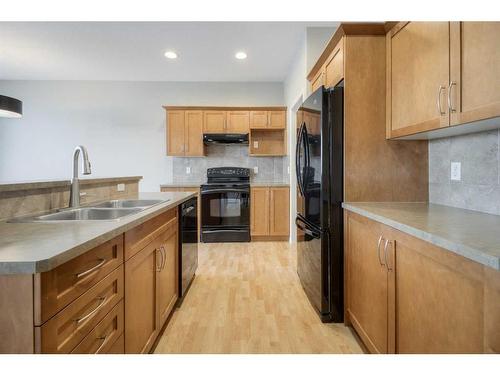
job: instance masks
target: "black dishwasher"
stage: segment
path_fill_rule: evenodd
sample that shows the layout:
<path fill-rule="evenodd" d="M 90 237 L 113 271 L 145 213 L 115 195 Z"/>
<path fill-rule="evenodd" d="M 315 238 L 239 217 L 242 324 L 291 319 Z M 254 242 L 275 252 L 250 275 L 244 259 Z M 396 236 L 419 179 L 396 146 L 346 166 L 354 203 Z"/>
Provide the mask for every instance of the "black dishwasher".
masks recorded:
<path fill-rule="evenodd" d="M 180 216 L 179 225 L 179 298 L 181 302 L 194 278 L 198 264 L 198 199 L 195 197 L 183 203 L 180 207 L 179 218 Z"/>

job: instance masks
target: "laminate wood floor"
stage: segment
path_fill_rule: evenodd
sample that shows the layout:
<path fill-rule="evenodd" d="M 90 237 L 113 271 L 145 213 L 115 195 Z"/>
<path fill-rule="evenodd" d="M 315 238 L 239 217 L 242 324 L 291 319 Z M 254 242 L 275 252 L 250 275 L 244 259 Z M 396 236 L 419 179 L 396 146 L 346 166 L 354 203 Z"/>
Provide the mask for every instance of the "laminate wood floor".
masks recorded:
<path fill-rule="evenodd" d="M 199 265 L 196 277 L 182 305 L 174 313 L 157 345 L 155 353 L 359 353 L 363 352 L 351 330 L 342 324 L 325 324 L 321 322 L 303 291 L 296 273 L 296 247 L 286 242 L 254 242 L 250 243 L 199 244 Z"/>

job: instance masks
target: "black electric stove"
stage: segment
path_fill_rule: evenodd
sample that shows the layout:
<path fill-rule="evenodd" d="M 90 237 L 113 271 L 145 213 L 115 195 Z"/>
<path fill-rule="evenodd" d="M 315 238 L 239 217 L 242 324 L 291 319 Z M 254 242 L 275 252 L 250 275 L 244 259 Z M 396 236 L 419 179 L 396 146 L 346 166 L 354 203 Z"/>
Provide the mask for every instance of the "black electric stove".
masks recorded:
<path fill-rule="evenodd" d="M 250 242 L 250 170 L 247 168 L 229 167 L 221 167 L 207 169 L 207 183 L 201 186 L 201 215 L 202 219 L 201 228 L 201 240 L 204 242 Z"/>

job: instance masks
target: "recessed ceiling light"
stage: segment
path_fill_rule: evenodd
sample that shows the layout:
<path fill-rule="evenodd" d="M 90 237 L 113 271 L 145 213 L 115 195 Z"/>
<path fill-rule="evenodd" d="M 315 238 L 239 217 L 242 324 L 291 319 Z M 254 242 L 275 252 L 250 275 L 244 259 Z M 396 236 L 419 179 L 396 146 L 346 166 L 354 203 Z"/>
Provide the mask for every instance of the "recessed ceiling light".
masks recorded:
<path fill-rule="evenodd" d="M 165 55 L 166 58 L 171 59 L 176 59 L 178 54 L 173 51 L 166 51 L 164 55 Z"/>
<path fill-rule="evenodd" d="M 240 51 L 235 54 L 236 59 L 242 60 L 247 58 L 247 54 L 245 52 L 241 51 Z"/>

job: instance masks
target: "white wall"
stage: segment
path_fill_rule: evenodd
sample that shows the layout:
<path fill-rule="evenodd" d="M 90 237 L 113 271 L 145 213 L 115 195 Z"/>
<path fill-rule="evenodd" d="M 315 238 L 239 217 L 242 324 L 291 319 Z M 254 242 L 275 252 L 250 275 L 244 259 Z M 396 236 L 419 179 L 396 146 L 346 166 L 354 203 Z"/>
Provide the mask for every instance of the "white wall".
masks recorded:
<path fill-rule="evenodd" d="M 307 45 L 305 34 L 303 41 L 298 47 L 297 54 L 286 78 L 284 84 L 284 100 L 288 110 L 288 139 L 290 178 L 290 195 L 291 199 L 290 210 L 290 242 L 296 242 L 296 228 L 295 224 L 296 210 L 296 186 L 295 163 L 296 127 L 296 116 L 297 104 L 302 102 L 307 96 L 308 92 L 308 83 L 306 78 L 307 64 Z"/>
<path fill-rule="evenodd" d="M 24 116 L 19 120 L 0 118 L 0 178 L 1 182 L 41 179 L 69 179 L 72 171 L 72 153 L 75 146 L 81 144 L 87 146 L 92 166 L 92 177 L 135 175 L 145 176 L 140 186 L 140 191 L 158 191 L 161 183 L 172 182 L 172 167 L 171 158 L 165 156 L 165 112 L 161 105 L 225 105 L 230 106 L 245 105 L 284 105 L 283 84 L 278 82 L 262 83 L 239 83 L 133 82 L 33 81 L 0 81 L 0 94 L 14 97 L 23 100 Z"/>
<path fill-rule="evenodd" d="M 306 29 L 306 68 L 307 74 L 311 70 L 326 46 L 326 45 L 336 31 L 337 27 L 311 27 Z"/>

